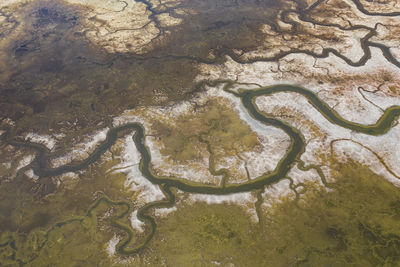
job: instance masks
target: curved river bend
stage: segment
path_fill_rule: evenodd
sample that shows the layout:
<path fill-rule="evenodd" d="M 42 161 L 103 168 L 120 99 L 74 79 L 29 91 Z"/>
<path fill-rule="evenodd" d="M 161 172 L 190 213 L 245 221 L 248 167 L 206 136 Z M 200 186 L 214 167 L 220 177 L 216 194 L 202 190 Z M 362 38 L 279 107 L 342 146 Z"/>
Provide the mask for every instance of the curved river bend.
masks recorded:
<path fill-rule="evenodd" d="M 301 87 L 293 85 L 276 85 L 253 90 L 241 90 L 237 93 L 229 91 L 232 84 L 230 83 L 223 89 L 229 92 L 240 98 L 244 106 L 253 118 L 267 125 L 271 125 L 281 129 L 291 138 L 291 144 L 285 156 L 281 159 L 276 168 L 272 173 L 258 177 L 249 181 L 238 184 L 230 184 L 223 186 L 207 185 L 176 177 L 157 176 L 150 170 L 151 159 L 151 155 L 145 143 L 145 130 L 140 123 L 130 123 L 110 129 L 107 134 L 106 140 L 102 143 L 84 160 L 76 164 L 68 164 L 55 168 L 46 168 L 46 164 L 48 156 L 48 152 L 44 149 L 40 147 L 25 143 L 26 146 L 31 147 L 38 151 L 33 167 L 35 174 L 42 178 L 54 176 L 64 173 L 78 171 L 85 168 L 90 164 L 98 160 L 101 155 L 114 144 L 120 131 L 131 130 L 136 131 L 133 139 L 137 148 L 141 155 L 140 170 L 145 178 L 155 184 L 165 184 L 169 186 L 174 187 L 186 192 L 195 193 L 220 195 L 227 194 L 250 191 L 255 189 L 259 189 L 267 185 L 277 182 L 286 176 L 292 165 L 300 156 L 304 152 L 305 146 L 305 142 L 303 136 L 297 129 L 278 119 L 269 116 L 261 112 L 257 107 L 255 103 L 255 98 L 259 96 L 269 95 L 280 92 L 293 92 L 298 93 L 306 97 L 321 114 L 332 123 L 354 131 L 370 135 L 380 135 L 386 133 L 392 126 L 400 114 L 400 106 L 393 106 L 387 109 L 375 124 L 365 125 L 347 121 L 320 99 L 311 91 Z"/>
<path fill-rule="evenodd" d="M 110 205 L 124 205 L 128 207 L 123 213 L 111 219 L 112 225 L 119 228 L 127 233 L 126 237 L 117 245 L 117 252 L 126 255 L 139 252 L 151 239 L 155 233 L 156 225 L 155 219 L 147 213 L 150 209 L 173 206 L 175 202 L 175 196 L 170 189 L 174 187 L 185 192 L 220 195 L 251 191 L 256 189 L 260 189 L 284 179 L 294 163 L 298 161 L 305 148 L 305 139 L 297 129 L 278 119 L 262 113 L 255 104 L 255 99 L 259 96 L 269 95 L 280 92 L 294 92 L 302 95 L 307 98 L 316 109 L 330 122 L 351 130 L 370 135 L 380 135 L 386 133 L 393 126 L 400 114 L 400 106 L 393 106 L 387 109 L 375 124 L 365 125 L 347 121 L 320 99 L 311 91 L 296 85 L 277 85 L 251 90 L 245 90 L 239 89 L 237 93 L 231 90 L 235 82 L 229 81 L 202 82 L 209 85 L 225 84 L 224 90 L 240 98 L 244 106 L 253 118 L 265 124 L 277 127 L 284 131 L 291 139 L 290 147 L 273 172 L 239 184 L 230 184 L 219 186 L 203 184 L 176 177 L 156 176 L 151 170 L 151 154 L 145 143 L 145 130 L 140 123 L 130 123 L 110 129 L 107 134 L 106 140 L 101 143 L 87 158 L 76 164 L 68 164 L 55 168 L 47 168 L 49 152 L 44 146 L 25 141 L 9 141 L 14 145 L 22 145 L 37 151 L 37 155 L 32 164 L 33 171 L 42 179 L 70 172 L 78 171 L 85 168 L 99 159 L 101 155 L 114 144 L 118 137 L 119 132 L 127 130 L 135 130 L 133 140 L 141 156 L 139 168 L 144 177 L 154 184 L 158 184 L 166 197 L 166 200 L 151 202 L 139 209 L 137 214 L 138 218 L 150 226 L 150 230 L 142 242 L 134 247 L 129 247 L 135 232 L 128 226 L 117 221 L 128 214 L 131 209 L 131 203 L 124 201 L 115 202 L 105 197 L 100 197 L 89 210 L 86 216 L 91 216 L 92 210 L 96 208 L 100 202 L 104 201 Z M 2 137 L 7 137 L 7 131 Z M 62 222 L 56 225 L 63 225 Z"/>

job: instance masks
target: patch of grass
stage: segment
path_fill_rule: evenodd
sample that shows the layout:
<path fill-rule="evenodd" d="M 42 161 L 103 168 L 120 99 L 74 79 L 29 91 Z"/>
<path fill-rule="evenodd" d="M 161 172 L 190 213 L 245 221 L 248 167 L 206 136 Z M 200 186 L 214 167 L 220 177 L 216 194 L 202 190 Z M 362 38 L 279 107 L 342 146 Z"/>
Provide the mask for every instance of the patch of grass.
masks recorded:
<path fill-rule="evenodd" d="M 201 158 L 201 149 L 206 147 L 207 143 L 211 148 L 213 153 L 217 156 L 232 156 L 243 152 L 250 151 L 260 144 L 256 133 L 252 132 L 251 128 L 225 103 L 220 99 L 212 99 L 204 107 L 197 111 L 195 115 L 184 114 L 176 118 L 173 125 L 168 125 L 159 121 L 153 124 L 156 135 L 160 137 L 164 146 L 160 152 L 174 160 L 182 163 Z"/>
<path fill-rule="evenodd" d="M 26 262 L 36 260 L 30 266 L 48 266 L 55 263 L 58 267 L 61 262 L 67 266 L 79 266 L 84 263 L 89 266 L 110 266 L 111 262 L 106 253 L 107 243 L 115 233 L 120 234 L 117 228 L 111 227 L 109 217 L 120 213 L 124 207 L 102 203 L 96 208 L 92 216 L 87 216 L 88 209 L 102 193 L 116 200 L 123 199 L 134 204 L 136 199 L 135 192 L 128 191 L 123 185 L 126 178 L 124 174 L 107 172 L 119 163 L 118 159 L 103 159 L 99 162 L 91 165 L 75 178 L 61 178 L 45 179 L 35 182 L 22 174 L 9 181 L 3 181 L 0 185 L 0 262 L 2 266 L 15 266 L 19 261 Z M 112 146 L 111 150 L 117 155 L 120 148 Z M 120 223 L 129 224 L 129 218 L 124 218 Z M 85 218 L 80 221 L 75 218 Z M 57 180 L 59 183 L 56 187 Z"/>
<path fill-rule="evenodd" d="M 224 264 L 230 263 L 240 264 L 239 256 L 247 253 L 251 244 L 256 237 L 253 230 L 254 226 L 249 220 L 248 215 L 240 208 L 236 206 L 226 205 L 209 205 L 205 203 L 195 203 L 197 204 L 179 207 L 178 211 L 174 213 L 167 218 L 158 221 L 158 230 L 154 239 L 149 245 L 149 248 L 144 251 L 145 256 L 154 266 L 158 265 L 162 262 L 167 266 L 210 266 L 212 261 L 222 262 Z"/>
<path fill-rule="evenodd" d="M 400 190 L 365 167 L 352 163 L 336 165 L 337 177 L 333 190 L 328 191 L 321 187 L 310 187 L 299 203 L 289 199 L 277 204 L 271 208 L 263 208 L 263 227 L 250 223 L 247 214 L 238 207 L 223 204 L 217 205 L 209 205 L 202 203 L 181 207 L 174 213 L 158 222 L 159 227 L 155 239 L 151 242 L 145 256 L 155 265 L 165 261 L 166 266 L 211 266 L 214 260 L 225 266 L 232 263 L 236 266 L 287 266 L 291 265 L 308 266 L 397 266 L 400 262 Z"/>

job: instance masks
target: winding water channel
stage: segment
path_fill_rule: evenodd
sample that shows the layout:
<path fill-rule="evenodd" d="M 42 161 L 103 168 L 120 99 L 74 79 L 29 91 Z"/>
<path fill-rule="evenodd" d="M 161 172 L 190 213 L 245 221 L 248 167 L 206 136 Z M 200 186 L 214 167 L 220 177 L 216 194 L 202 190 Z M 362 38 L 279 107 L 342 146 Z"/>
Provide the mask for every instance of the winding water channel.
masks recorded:
<path fill-rule="evenodd" d="M 99 159 L 101 155 L 114 144 L 118 137 L 119 131 L 134 130 L 133 140 L 141 155 L 140 170 L 144 177 L 154 184 L 159 184 L 167 200 L 148 203 L 138 211 L 138 218 L 150 225 L 150 230 L 140 245 L 128 249 L 134 233 L 129 226 L 119 223 L 117 219 L 126 215 L 130 209 L 125 212 L 112 221 L 113 225 L 126 232 L 127 236 L 117 247 L 118 252 L 122 254 L 136 253 L 151 240 L 156 228 L 155 219 L 146 213 L 151 209 L 159 207 L 171 207 L 175 202 L 175 197 L 170 188 L 176 188 L 185 192 L 220 195 L 251 191 L 257 189 L 261 189 L 268 185 L 278 182 L 286 177 L 293 164 L 298 160 L 305 149 L 305 139 L 298 130 L 286 123 L 276 118 L 269 116 L 258 109 L 254 100 L 259 96 L 263 96 L 281 92 L 292 92 L 300 94 L 308 99 L 315 108 L 330 122 L 351 130 L 369 135 L 380 135 L 386 133 L 393 126 L 400 114 L 400 106 L 393 106 L 387 109 L 375 124 L 365 125 L 347 121 L 320 99 L 310 90 L 294 85 L 277 85 L 251 90 L 243 90 L 233 91 L 234 82 L 228 81 L 204 82 L 209 85 L 224 84 L 224 90 L 241 99 L 242 103 L 252 117 L 264 124 L 280 128 L 290 137 L 291 141 L 290 147 L 273 172 L 239 184 L 230 184 L 219 186 L 202 184 L 177 177 L 157 176 L 151 170 L 151 154 L 145 143 L 145 130 L 140 123 L 130 123 L 110 129 L 105 140 L 84 160 L 76 164 L 68 164 L 55 168 L 47 168 L 49 152 L 44 146 L 29 142 L 12 141 L 14 145 L 24 145 L 37 151 L 37 155 L 32 165 L 35 174 L 44 179 L 64 173 L 82 170 Z M 103 196 L 88 210 L 88 216 L 100 201 L 105 201 L 109 204 L 122 205 L 121 202 L 114 202 Z"/>

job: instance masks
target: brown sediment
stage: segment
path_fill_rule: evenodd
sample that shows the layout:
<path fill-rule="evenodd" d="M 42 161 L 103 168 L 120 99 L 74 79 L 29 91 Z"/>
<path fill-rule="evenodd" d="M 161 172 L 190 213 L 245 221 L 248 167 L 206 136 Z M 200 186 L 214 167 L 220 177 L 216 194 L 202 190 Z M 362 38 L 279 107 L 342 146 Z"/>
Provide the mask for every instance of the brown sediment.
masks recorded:
<path fill-rule="evenodd" d="M 91 132 L 100 123 L 107 124 L 110 115 L 116 115 L 126 109 L 141 106 L 169 103 L 187 98 L 196 89 L 193 82 L 197 74 L 196 60 L 209 61 L 208 56 L 213 52 L 221 62 L 225 50 L 234 48 L 248 50 L 260 43 L 259 20 L 264 19 L 273 13 L 276 8 L 274 2 L 260 3 L 249 1 L 233 4 L 229 2 L 216 4 L 212 1 L 191 1 L 179 3 L 180 8 L 195 10 L 195 14 L 174 14 L 175 7 L 162 11 L 146 2 L 147 8 L 144 15 L 157 24 L 157 17 L 167 15 L 186 21 L 178 25 L 168 26 L 160 26 L 160 36 L 152 39 L 152 48 L 142 55 L 129 51 L 110 54 L 102 45 L 90 40 L 88 34 L 102 25 L 91 25 L 88 21 L 88 16 L 93 13 L 90 7 L 76 4 L 72 5 L 61 1 L 33 1 L 1 11 L 9 17 L 11 29 L 4 29 L 3 35 L 11 32 L 6 42 L 1 44 L 3 68 L 0 79 L 1 95 L 0 103 L 3 107 L 0 114 L 1 118 L 10 118 L 17 122 L 17 134 L 25 131 L 47 132 L 51 130 L 69 133 L 68 127 L 76 131 Z M 252 11 L 256 11 L 251 19 L 246 18 Z"/>

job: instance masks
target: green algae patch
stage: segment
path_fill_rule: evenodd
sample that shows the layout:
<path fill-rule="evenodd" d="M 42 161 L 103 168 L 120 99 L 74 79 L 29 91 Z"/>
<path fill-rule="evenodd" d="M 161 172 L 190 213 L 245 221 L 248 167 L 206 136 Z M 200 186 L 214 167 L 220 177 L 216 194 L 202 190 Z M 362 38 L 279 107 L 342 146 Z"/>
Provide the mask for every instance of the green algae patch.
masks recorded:
<path fill-rule="evenodd" d="M 400 239 L 399 212 L 394 208 L 400 199 L 400 190 L 364 166 L 353 163 L 334 165 L 337 179 L 332 185 L 333 189 L 328 190 L 323 188 L 309 187 L 307 192 L 298 203 L 291 201 L 285 201 L 266 214 L 267 223 L 262 236 L 268 240 L 273 236 L 273 242 L 265 242 L 266 256 L 270 261 L 271 266 L 285 265 L 289 264 L 325 266 L 394 266 L 400 263 L 399 243 Z"/>
<path fill-rule="evenodd" d="M 100 188 L 115 199 L 130 199 L 130 195 L 119 190 L 120 178 L 107 176 L 100 170 L 112 168 L 115 164 L 111 159 L 108 164 L 95 166 L 87 174 L 102 174 L 107 178 L 96 183 L 88 178 L 69 186 L 71 191 L 76 190 L 78 195 L 86 196 L 80 203 L 70 204 L 72 208 L 62 208 L 61 201 L 67 201 L 74 196 L 67 194 L 61 198 L 54 197 L 52 209 L 47 209 L 50 213 L 56 210 L 60 213 L 44 225 L 38 225 L 25 232 L 20 232 L 21 226 L 0 233 L 0 259 L 4 266 L 14 266 L 24 262 L 31 266 L 45 266 L 53 264 L 57 266 L 62 262 L 70 266 L 137 266 L 148 264 L 150 266 L 211 266 L 220 264 L 224 266 L 286 266 L 290 265 L 309 266 L 397 266 L 400 262 L 400 190 L 364 166 L 352 162 L 335 164 L 331 166 L 336 179 L 329 188 L 309 183 L 296 199 L 281 199 L 271 207 L 261 205 L 258 214 L 261 218 L 260 223 L 254 223 L 243 207 L 227 204 L 208 204 L 200 202 L 191 204 L 180 202 L 177 210 L 166 217 L 156 219 L 157 229 L 153 238 L 144 248 L 130 257 L 117 254 L 111 257 L 105 252 L 110 240 L 115 236 L 124 241 L 132 232 L 126 232 L 129 222 L 128 213 L 132 210 L 130 205 L 123 201 L 115 202 L 107 198 L 98 197 L 95 202 L 89 200 Z M 40 206 L 40 201 L 26 198 L 22 206 L 38 211 Z M 92 183 L 93 187 L 85 193 L 83 187 Z M 27 218 L 31 223 L 36 220 Z M 142 263 L 137 263 L 138 256 Z M 79 184 L 83 191 L 79 191 Z"/>
<path fill-rule="evenodd" d="M 309 185 L 299 201 L 288 199 L 275 204 L 272 208 L 262 207 L 262 227 L 250 222 L 248 215 L 241 208 L 225 204 L 213 205 L 198 203 L 180 208 L 165 219 L 160 219 L 158 231 L 145 254 L 154 265 L 163 263 L 167 266 L 211 266 L 215 263 L 219 263 L 223 266 L 230 264 L 237 266 L 286 266 L 290 265 L 309 266 L 397 266 L 400 262 L 400 190 L 365 167 L 352 163 L 335 165 L 337 179 L 333 184 L 333 189 L 327 189 L 314 185 Z"/>
<path fill-rule="evenodd" d="M 88 210 L 86 214 L 82 216 L 71 216 L 66 220 L 57 222 L 48 228 L 37 229 L 33 230 L 28 233 L 14 232 L 2 232 L 0 236 L 0 262 L 6 266 L 13 266 L 17 263 L 30 266 L 80 266 L 83 264 L 87 266 L 119 266 L 111 264 L 115 259 L 108 253 L 115 253 L 115 248 L 111 248 L 114 252 L 110 252 L 109 242 L 114 236 L 121 240 L 126 234 L 121 227 L 114 227 L 117 225 L 125 225 L 129 224 L 129 219 L 127 218 L 131 211 L 131 206 L 129 202 L 115 202 L 104 196 L 100 196 L 96 201 Z"/>
<path fill-rule="evenodd" d="M 190 115 L 184 114 L 174 119 L 173 124 L 169 125 L 167 123 L 157 122 L 153 124 L 156 135 L 160 138 L 163 145 L 161 153 L 174 161 L 183 163 L 202 158 L 201 150 L 208 149 L 210 153 L 215 155 L 216 157 L 231 156 L 252 150 L 260 144 L 256 134 L 251 129 L 222 99 L 213 99 L 197 110 L 195 115 Z"/>
<path fill-rule="evenodd" d="M 143 251 L 145 258 L 150 261 L 152 265 L 167 266 L 210 266 L 213 261 L 220 262 L 225 264 L 229 263 L 240 264 L 240 255 L 246 253 L 256 237 L 254 230 L 254 223 L 251 222 L 247 213 L 241 208 L 236 206 L 220 204 L 216 205 L 211 205 L 204 203 L 197 203 L 181 207 L 167 218 L 158 220 L 158 230 L 154 238 L 149 244 L 149 248 Z"/>
<path fill-rule="evenodd" d="M 84 226 L 78 223 L 71 223 L 50 234 L 48 241 L 48 245 L 43 248 L 37 258 L 32 263 L 33 266 L 47 266 L 51 265 L 60 266 L 60 262 L 66 266 L 78 266 L 81 264 L 88 266 L 98 266 L 100 265 L 105 266 L 111 263 L 106 254 L 104 244 L 113 236 L 106 237 L 91 231 L 90 232 L 92 225 L 88 224 Z"/>
<path fill-rule="evenodd" d="M 36 181 L 30 179 L 21 173 L 11 180 L 2 180 L 0 186 L 0 266 L 14 266 L 20 264 L 28 264 L 28 266 L 48 266 L 53 264 L 59 266 L 66 263 L 62 266 L 110 266 L 111 260 L 106 252 L 108 242 L 115 235 L 122 238 L 126 235 L 126 231 L 116 226 L 116 222 L 120 225 L 130 225 L 129 216 L 136 201 L 135 193 L 126 189 L 124 183 L 126 178 L 124 174 L 110 172 L 108 171 L 121 162 L 116 158 L 112 159 L 110 151 L 97 163 L 73 177 L 58 176 L 51 179 L 40 179 Z M 118 145 L 110 148 L 111 152 L 118 156 L 120 150 Z M 124 200 L 124 202 L 104 201 L 104 194 L 114 200 Z"/>
<path fill-rule="evenodd" d="M 89 266 L 111 266 L 112 259 L 106 254 L 108 242 L 113 236 L 115 231 L 108 226 L 111 214 L 123 214 L 127 212 L 116 203 L 103 201 L 101 197 L 85 216 L 77 216 L 67 220 L 57 223 L 45 231 L 41 230 L 32 232 L 28 235 L 15 234 L 1 236 L 3 243 L 3 247 L 0 247 L 1 263 L 12 266 L 17 262 L 21 264 L 26 264 L 30 266 L 79 266 L 83 264 Z"/>
<path fill-rule="evenodd" d="M 112 197 L 122 197 L 126 199 L 134 199 L 133 193 L 126 190 L 123 185 L 125 179 L 125 175 L 121 173 L 107 173 L 107 170 L 119 162 L 116 160 L 110 160 L 105 163 L 97 165 L 93 165 L 86 171 L 74 178 L 67 178 L 57 177 L 53 179 L 42 179 L 34 181 L 22 174 L 9 181 L 3 181 L 0 185 L 0 231 L 17 231 L 27 233 L 36 228 L 47 227 L 59 220 L 68 216 L 84 214 L 95 198 L 97 192 L 102 192 Z"/>

